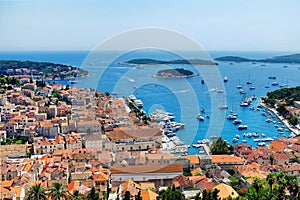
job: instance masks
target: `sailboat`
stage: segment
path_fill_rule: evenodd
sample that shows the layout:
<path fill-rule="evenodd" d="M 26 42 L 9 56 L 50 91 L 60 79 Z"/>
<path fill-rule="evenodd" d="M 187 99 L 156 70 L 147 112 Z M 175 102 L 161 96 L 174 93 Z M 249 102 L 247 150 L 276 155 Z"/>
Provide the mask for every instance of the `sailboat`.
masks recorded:
<path fill-rule="evenodd" d="M 245 83 L 249 85 L 249 84 L 253 84 L 252 83 L 250 79 L 250 74 L 249 76 L 249 80 Z"/>
<path fill-rule="evenodd" d="M 240 81 L 239 79 L 239 83 L 236 87 L 237 89 L 241 89 L 243 87 L 240 85 Z"/>

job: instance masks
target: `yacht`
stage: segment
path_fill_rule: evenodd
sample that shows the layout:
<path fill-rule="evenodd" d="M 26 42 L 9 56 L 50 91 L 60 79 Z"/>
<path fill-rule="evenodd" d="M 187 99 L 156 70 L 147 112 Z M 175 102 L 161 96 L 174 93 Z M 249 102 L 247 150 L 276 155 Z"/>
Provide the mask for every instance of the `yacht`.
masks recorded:
<path fill-rule="evenodd" d="M 249 103 L 245 101 L 242 101 L 240 104 L 241 107 L 245 107 L 249 106 Z"/>
<path fill-rule="evenodd" d="M 247 140 L 242 140 L 243 143 L 247 143 Z"/>
<path fill-rule="evenodd" d="M 246 125 L 239 125 L 238 128 L 238 130 L 244 130 L 248 128 L 248 126 Z"/>
<path fill-rule="evenodd" d="M 231 114 L 227 116 L 228 121 L 229 120 L 233 120 L 237 119 L 237 117 L 233 115 L 231 115 Z"/>
<path fill-rule="evenodd" d="M 224 78 L 224 82 L 227 82 L 228 81 L 228 77 L 226 75 Z"/>
<path fill-rule="evenodd" d="M 233 121 L 233 124 L 238 125 L 236 124 L 241 124 L 242 122 L 242 120 L 239 120 L 237 119 Z"/>
<path fill-rule="evenodd" d="M 280 84 L 278 82 L 274 82 L 273 81 L 272 86 L 278 86 Z"/>
<path fill-rule="evenodd" d="M 203 116 L 200 114 L 198 114 L 197 117 L 198 120 L 203 121 L 204 121 L 204 116 Z"/>
<path fill-rule="evenodd" d="M 221 106 L 220 104 L 218 108 L 222 110 L 224 109 L 228 109 L 228 106 L 224 104 L 221 104 Z"/>
<path fill-rule="evenodd" d="M 242 89 L 240 89 L 239 92 L 241 94 L 246 94 L 246 92 Z"/>

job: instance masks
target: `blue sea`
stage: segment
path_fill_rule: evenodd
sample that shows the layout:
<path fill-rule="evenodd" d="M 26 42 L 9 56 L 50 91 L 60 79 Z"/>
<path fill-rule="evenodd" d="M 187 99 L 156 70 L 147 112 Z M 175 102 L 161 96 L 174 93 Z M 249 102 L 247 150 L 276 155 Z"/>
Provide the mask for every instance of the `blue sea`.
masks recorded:
<path fill-rule="evenodd" d="M 76 51 L 0 52 L 0 59 L 13 60 L 45 61 L 75 66 L 88 70 L 91 76 L 77 80 L 79 86 L 96 89 L 113 94 L 117 97 L 127 96 L 131 94 L 142 100 L 144 105 L 143 110 L 148 114 L 157 109 L 163 109 L 176 115 L 175 121 L 185 123 L 185 128 L 177 132 L 178 137 L 187 144 L 193 144 L 200 140 L 214 135 L 219 136 L 231 143 L 235 135 L 240 135 L 239 144 L 244 139 L 250 144 L 254 146 L 258 143 L 252 142 L 254 138 L 243 138 L 243 133 L 252 132 L 265 133 L 267 137 L 275 138 L 284 136 L 288 137 L 290 132 L 285 130 L 283 134 L 279 134 L 274 123 L 265 123 L 266 117 L 262 115 L 263 109 L 256 110 L 260 97 L 266 96 L 267 92 L 281 88 L 270 84 L 274 81 L 293 87 L 300 85 L 300 65 L 294 64 L 247 63 L 225 62 L 219 62 L 218 66 L 165 65 L 149 66 L 135 66 L 123 64 L 121 62 L 139 58 L 146 58 L 166 60 L 174 60 L 183 58 L 198 58 L 196 52 L 187 52 L 180 54 L 161 50 L 145 49 L 125 53 L 117 52 L 100 52 L 96 53 L 85 51 Z M 239 51 L 235 52 L 225 51 L 212 51 L 207 54 L 206 59 L 230 55 L 251 58 L 263 58 L 275 56 L 292 54 L 294 52 L 251 52 Z M 183 79 L 161 79 L 152 77 L 158 70 L 181 67 L 192 71 L 200 76 Z M 234 110 L 244 125 L 249 125 L 247 130 L 238 130 L 236 125 L 226 118 L 230 110 Z M 239 107 L 241 100 L 254 95 L 258 98 L 248 107 Z M 202 107 L 206 111 L 202 114 L 210 116 L 202 121 L 198 121 L 196 117 Z M 246 93 L 242 96 L 236 86 L 241 84 Z M 228 105 L 228 110 L 217 109 L 220 104 Z M 198 149 L 190 148 L 188 153 L 193 154 L 198 153 Z M 251 81 L 255 89 L 250 90 L 251 85 L 247 85 L 246 81 Z M 223 77 L 228 76 L 228 82 L 223 83 Z M 268 76 L 275 76 L 277 80 L 269 80 Z M 205 84 L 201 84 L 201 79 L 205 79 Z M 254 106 L 255 110 L 250 110 L 250 106 Z M 70 84 L 67 80 L 61 83 Z M 278 125 L 278 119 L 273 119 Z M 268 84 L 271 88 L 264 88 Z"/>

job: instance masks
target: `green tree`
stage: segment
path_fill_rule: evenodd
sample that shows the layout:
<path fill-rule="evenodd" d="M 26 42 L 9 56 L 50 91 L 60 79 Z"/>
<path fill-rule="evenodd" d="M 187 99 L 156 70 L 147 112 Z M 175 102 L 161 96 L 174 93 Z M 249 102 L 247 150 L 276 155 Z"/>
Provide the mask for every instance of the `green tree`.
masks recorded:
<path fill-rule="evenodd" d="M 96 191 L 94 187 L 92 187 L 92 188 L 89 192 L 86 199 L 89 200 L 99 200 L 99 193 L 97 192 Z"/>
<path fill-rule="evenodd" d="M 292 116 L 291 118 L 290 116 L 289 123 L 290 125 L 295 126 L 298 124 L 298 117 L 294 116 Z"/>
<path fill-rule="evenodd" d="M 54 183 L 53 183 L 51 188 L 49 190 L 49 197 L 50 195 L 51 199 L 56 200 L 64 200 L 68 199 L 69 195 L 70 196 L 67 190 L 66 189 L 61 183 L 56 182 Z"/>
<path fill-rule="evenodd" d="M 184 196 L 182 192 L 180 190 L 176 190 L 174 186 L 171 188 L 167 188 L 167 190 L 163 190 L 159 192 L 159 196 L 158 199 L 161 200 L 184 200 Z"/>
<path fill-rule="evenodd" d="M 40 184 L 42 183 L 38 183 L 38 184 L 33 185 L 30 189 L 26 195 L 25 200 L 47 200 L 47 198 L 46 189 Z"/>
<path fill-rule="evenodd" d="M 129 191 L 126 191 L 124 195 L 124 196 L 123 200 L 130 200 L 131 199 L 131 195 Z"/>
<path fill-rule="evenodd" d="M 277 108 L 276 110 L 277 110 L 279 114 L 284 116 L 284 115 L 288 114 L 289 111 L 287 110 L 285 105 L 280 104 Z"/>
<path fill-rule="evenodd" d="M 228 144 L 226 141 L 222 140 L 222 138 L 220 137 L 212 144 L 211 148 L 211 152 L 213 155 L 228 154 L 232 154 L 233 152 L 233 146 Z"/>
<path fill-rule="evenodd" d="M 81 198 L 78 190 L 76 190 L 75 192 L 74 190 L 73 196 L 72 194 L 73 200 L 82 200 L 82 198 Z"/>

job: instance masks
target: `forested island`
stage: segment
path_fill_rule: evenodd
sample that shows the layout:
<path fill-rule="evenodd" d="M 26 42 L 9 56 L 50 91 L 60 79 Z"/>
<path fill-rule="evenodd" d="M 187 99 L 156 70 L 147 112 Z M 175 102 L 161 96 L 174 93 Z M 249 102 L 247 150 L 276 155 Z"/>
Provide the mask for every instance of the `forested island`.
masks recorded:
<path fill-rule="evenodd" d="M 255 62 L 272 63 L 279 63 L 296 64 L 300 64 L 300 53 L 296 54 L 294 54 L 281 56 L 277 56 L 269 58 L 261 59 L 250 59 L 237 56 L 228 56 L 220 57 L 215 59 L 216 61 L 220 61 L 237 62 Z"/>
<path fill-rule="evenodd" d="M 195 59 L 186 59 L 172 60 L 166 61 L 162 60 L 150 59 L 146 58 L 142 58 L 140 59 L 133 59 L 128 61 L 122 62 L 120 62 L 120 64 L 129 65 L 151 65 L 168 64 L 172 64 L 189 65 L 219 65 L 211 60 Z"/>
<path fill-rule="evenodd" d="M 46 80 L 58 80 L 73 79 L 77 77 L 84 77 L 89 75 L 88 71 L 82 69 L 67 65 L 51 63 L 52 62 L 37 62 L 27 61 L 7 60 L 0 60 L 0 76 L 27 76 L 37 76 L 42 78 Z"/>
<path fill-rule="evenodd" d="M 198 74 L 194 74 L 192 71 L 181 68 L 177 68 L 173 69 L 167 69 L 158 71 L 157 74 L 153 75 L 153 77 L 158 78 L 186 78 L 191 77 L 198 76 Z"/>

